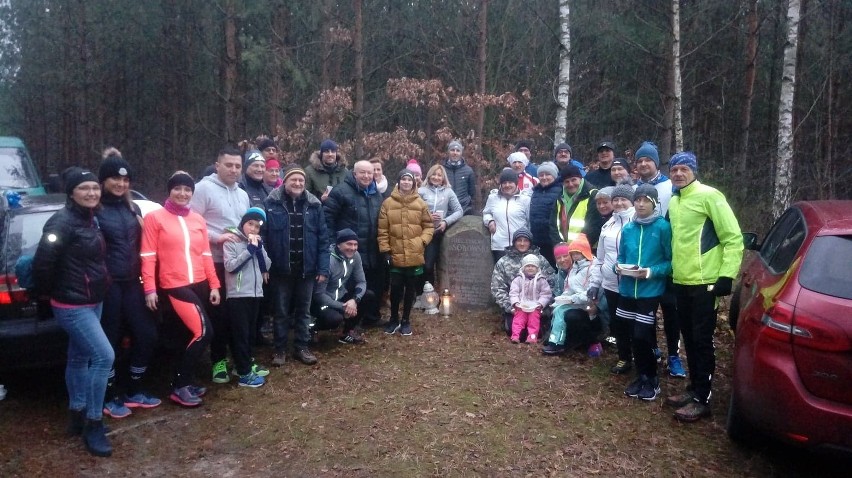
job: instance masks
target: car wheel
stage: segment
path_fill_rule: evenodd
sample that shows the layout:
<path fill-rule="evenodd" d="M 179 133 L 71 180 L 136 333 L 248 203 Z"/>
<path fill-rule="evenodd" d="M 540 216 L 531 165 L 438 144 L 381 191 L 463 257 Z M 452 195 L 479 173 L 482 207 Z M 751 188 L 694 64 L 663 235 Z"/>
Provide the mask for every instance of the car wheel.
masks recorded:
<path fill-rule="evenodd" d="M 752 434 L 749 425 L 743 415 L 737 403 L 734 392 L 732 390 L 730 397 L 726 425 L 727 434 L 730 440 L 739 443 L 746 443 L 750 441 Z"/>
<path fill-rule="evenodd" d="M 740 305 L 740 298 L 742 290 L 742 284 L 740 281 L 734 289 L 729 305 L 728 317 L 728 321 L 730 329 L 736 334 L 736 331 L 739 313 Z"/>

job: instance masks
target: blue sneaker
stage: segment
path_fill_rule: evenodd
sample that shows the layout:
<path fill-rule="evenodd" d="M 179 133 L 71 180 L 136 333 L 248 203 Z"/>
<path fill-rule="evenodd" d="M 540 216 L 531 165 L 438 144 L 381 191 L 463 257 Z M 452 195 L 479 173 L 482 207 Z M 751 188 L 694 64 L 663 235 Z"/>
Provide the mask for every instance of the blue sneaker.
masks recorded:
<path fill-rule="evenodd" d="M 667 364 L 669 372 L 669 374 L 673 377 L 683 378 L 687 377 L 687 373 L 684 368 L 681 360 L 679 356 L 675 355 L 668 356 Z"/>
<path fill-rule="evenodd" d="M 130 415 L 132 412 L 125 404 L 121 399 L 117 398 L 104 403 L 103 414 L 117 419 L 124 418 Z"/>
<path fill-rule="evenodd" d="M 193 387 L 192 385 L 174 389 L 169 398 L 174 402 L 185 407 L 192 408 L 199 406 L 202 404 L 201 398 L 193 393 Z"/>
<path fill-rule="evenodd" d="M 161 400 L 155 397 L 146 394 L 142 392 L 140 392 L 133 395 L 124 397 L 124 403 L 127 408 L 155 408 L 161 404 Z"/>
<path fill-rule="evenodd" d="M 399 329 L 400 334 L 404 336 L 410 336 L 413 334 L 411 326 L 409 322 L 408 322 L 401 324 L 401 325 Z"/>
<path fill-rule="evenodd" d="M 240 376 L 238 381 L 238 385 L 242 387 L 258 388 L 264 385 L 265 379 L 252 372 L 241 376 Z"/>
<path fill-rule="evenodd" d="M 660 348 L 654 348 L 653 351 L 654 356 L 657 363 L 661 363 L 662 358 L 662 353 Z"/>
<path fill-rule="evenodd" d="M 400 330 L 400 324 L 398 320 L 392 320 L 385 326 L 384 331 L 384 333 L 389 334 L 393 334 Z"/>
<path fill-rule="evenodd" d="M 207 392 L 207 388 L 202 386 L 188 385 L 190 386 L 187 386 L 190 393 L 195 396 L 200 398 L 204 396 Z"/>

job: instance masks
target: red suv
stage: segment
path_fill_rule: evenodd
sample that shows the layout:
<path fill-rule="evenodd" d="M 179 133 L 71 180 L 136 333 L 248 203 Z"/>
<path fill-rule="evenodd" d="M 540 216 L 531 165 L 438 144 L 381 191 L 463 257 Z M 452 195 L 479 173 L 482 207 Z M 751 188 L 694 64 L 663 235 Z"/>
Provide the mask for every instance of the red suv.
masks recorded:
<path fill-rule="evenodd" d="M 852 451 L 852 201 L 815 201 L 795 203 L 776 221 L 762 244 L 756 244 L 754 235 L 745 234 L 746 248 L 757 251 L 746 263 L 740 281 L 733 294 L 730 311 L 731 324 L 736 332 L 733 367 L 732 391 L 727 426 L 729 437 L 736 440 L 745 438 L 753 428 L 786 441 L 808 447 Z"/>

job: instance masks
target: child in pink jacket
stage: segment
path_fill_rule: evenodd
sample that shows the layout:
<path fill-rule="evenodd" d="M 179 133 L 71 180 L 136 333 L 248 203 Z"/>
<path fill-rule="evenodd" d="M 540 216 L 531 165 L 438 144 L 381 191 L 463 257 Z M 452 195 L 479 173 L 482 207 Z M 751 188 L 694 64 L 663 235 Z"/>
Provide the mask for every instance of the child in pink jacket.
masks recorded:
<path fill-rule="evenodd" d="M 542 310 L 550 303 L 552 296 L 551 289 L 545 277 L 541 274 L 539 261 L 536 255 L 530 254 L 523 257 L 519 274 L 512 282 L 510 289 L 510 299 L 514 309 L 511 338 L 512 343 L 520 343 L 520 333 L 526 328 L 527 332 L 526 343 L 537 343 L 540 326 L 540 318 Z"/>

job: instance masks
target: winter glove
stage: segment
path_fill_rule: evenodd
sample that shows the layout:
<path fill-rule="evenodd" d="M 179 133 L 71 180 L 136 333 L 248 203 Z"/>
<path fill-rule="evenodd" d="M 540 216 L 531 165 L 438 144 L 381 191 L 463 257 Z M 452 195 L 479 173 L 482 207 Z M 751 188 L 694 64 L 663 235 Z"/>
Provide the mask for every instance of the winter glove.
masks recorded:
<path fill-rule="evenodd" d="M 598 299 L 601 291 L 599 287 L 592 287 L 588 289 L 587 293 L 587 297 L 590 301 L 594 301 Z"/>
<path fill-rule="evenodd" d="M 713 290 L 714 296 L 719 297 L 730 295 L 732 292 L 732 287 L 733 279 L 726 277 L 719 277 L 714 285 Z"/>

